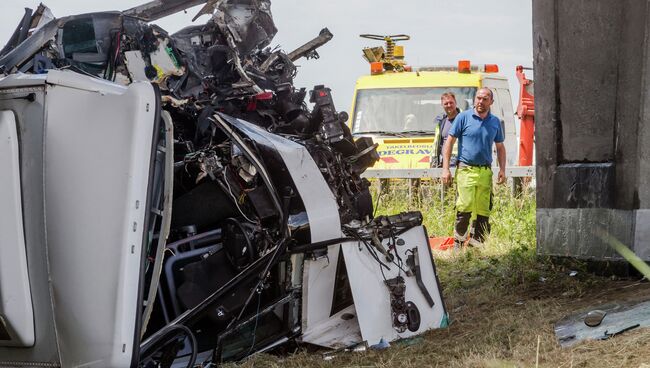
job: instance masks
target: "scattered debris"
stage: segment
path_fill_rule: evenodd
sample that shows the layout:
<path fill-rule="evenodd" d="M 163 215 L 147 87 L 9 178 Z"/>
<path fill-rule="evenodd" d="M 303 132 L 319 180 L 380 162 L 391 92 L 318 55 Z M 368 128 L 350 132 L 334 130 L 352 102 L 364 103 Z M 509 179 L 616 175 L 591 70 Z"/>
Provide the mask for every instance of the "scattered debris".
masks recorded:
<path fill-rule="evenodd" d="M 430 237 L 429 240 L 429 244 L 432 249 L 435 250 L 443 251 L 453 249 L 454 245 L 454 238 L 452 237 Z"/>
<path fill-rule="evenodd" d="M 569 272 L 569 276 L 572 277 L 574 277 L 578 275 L 578 271 L 572 270 Z"/>
<path fill-rule="evenodd" d="M 381 340 L 376 344 L 370 346 L 370 349 L 375 350 L 384 350 L 389 348 L 390 347 L 390 343 L 383 338 L 381 338 Z"/>
<path fill-rule="evenodd" d="M 398 344 L 401 346 L 412 346 L 420 344 L 424 342 L 424 338 L 421 336 L 416 336 L 418 337 L 414 337 L 406 339 L 405 339 L 398 341 Z"/>
<path fill-rule="evenodd" d="M 342 353 L 349 352 L 364 352 L 369 348 L 366 341 L 360 343 L 354 344 L 350 346 L 329 351 L 323 354 L 323 360 L 328 361 L 334 359 Z"/>
<path fill-rule="evenodd" d="M 614 337 L 623 333 L 639 327 L 640 327 L 640 324 L 635 324 L 630 326 L 621 329 L 615 332 L 609 333 L 607 329 L 603 334 L 603 335 L 597 338 L 599 340 L 606 340 L 612 337 Z"/>
<path fill-rule="evenodd" d="M 642 327 L 650 327 L 650 301 L 646 301 L 638 304 L 622 304 L 616 303 L 599 306 L 597 309 L 593 309 L 569 316 L 556 323 L 555 328 L 555 332 L 559 342 L 564 347 L 570 346 L 580 341 L 588 339 L 595 340 L 604 340 L 621 334 L 635 328 Z"/>

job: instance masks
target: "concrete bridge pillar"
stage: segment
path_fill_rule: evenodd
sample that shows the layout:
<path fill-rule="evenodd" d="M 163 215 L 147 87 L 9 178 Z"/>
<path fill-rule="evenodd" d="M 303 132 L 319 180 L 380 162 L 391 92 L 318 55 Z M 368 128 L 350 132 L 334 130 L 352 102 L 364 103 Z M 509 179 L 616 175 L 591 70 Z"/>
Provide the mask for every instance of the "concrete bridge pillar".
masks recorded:
<path fill-rule="evenodd" d="M 537 181 L 537 244 L 539 254 L 602 260 L 621 260 L 620 256 L 596 235 L 602 230 L 617 238 L 645 260 L 650 260 L 650 8 L 648 0 L 533 0 L 533 23 Z"/>

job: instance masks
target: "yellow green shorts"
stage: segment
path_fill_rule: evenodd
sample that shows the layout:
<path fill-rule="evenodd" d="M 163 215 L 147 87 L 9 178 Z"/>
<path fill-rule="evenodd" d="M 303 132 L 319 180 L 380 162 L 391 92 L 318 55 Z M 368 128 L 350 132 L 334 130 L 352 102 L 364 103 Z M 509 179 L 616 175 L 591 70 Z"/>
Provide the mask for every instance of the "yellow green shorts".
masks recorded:
<path fill-rule="evenodd" d="M 461 212 L 472 212 L 477 215 L 489 217 L 492 209 L 492 179 L 493 173 L 490 167 L 461 167 L 456 169 L 455 178 L 457 189 L 456 211 Z"/>

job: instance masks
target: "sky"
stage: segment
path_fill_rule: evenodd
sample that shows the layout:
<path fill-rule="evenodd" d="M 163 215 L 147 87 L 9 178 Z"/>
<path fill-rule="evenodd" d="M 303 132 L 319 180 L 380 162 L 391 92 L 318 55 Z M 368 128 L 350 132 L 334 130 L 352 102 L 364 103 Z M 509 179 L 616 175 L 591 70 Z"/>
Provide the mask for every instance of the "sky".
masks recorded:
<path fill-rule="evenodd" d="M 360 38 L 359 34 L 366 33 L 383 35 L 408 34 L 412 38 L 402 43 L 405 48 L 405 59 L 411 66 L 456 65 L 459 59 L 468 59 L 475 65 L 498 64 L 502 75 L 508 77 L 512 96 L 515 101 L 519 91 L 514 69 L 518 65 L 532 67 L 532 0 L 502 0 L 489 2 L 476 0 L 403 0 L 399 1 L 377 0 L 330 0 L 324 1 L 302 0 L 273 0 L 271 9 L 278 32 L 271 44 L 289 52 L 316 36 L 326 26 L 335 35 L 331 41 L 319 49 L 320 60 L 300 60 L 295 63 L 299 66 L 295 86 L 310 89 L 315 85 L 323 84 L 331 88 L 337 110 L 348 111 L 351 104 L 356 78 L 369 73 L 369 65 L 361 56 L 362 47 L 377 46 L 382 43 Z M 142 4 L 147 0 L 113 0 L 100 2 L 91 0 L 41 0 L 57 17 L 98 11 L 123 10 Z M 0 20 L 0 46 L 6 43 L 24 13 L 24 7 L 36 9 L 39 0 L 4 0 Z M 201 7 L 195 7 L 154 22 L 171 33 L 191 24 L 191 19 Z M 210 17 L 206 15 L 196 20 L 195 24 L 205 23 Z"/>

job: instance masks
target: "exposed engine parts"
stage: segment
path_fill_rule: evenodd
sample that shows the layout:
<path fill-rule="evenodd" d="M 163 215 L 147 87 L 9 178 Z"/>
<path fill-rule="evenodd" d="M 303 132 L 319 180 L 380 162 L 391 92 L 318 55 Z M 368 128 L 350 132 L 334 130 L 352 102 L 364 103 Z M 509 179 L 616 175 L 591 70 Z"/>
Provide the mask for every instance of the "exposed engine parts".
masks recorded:
<path fill-rule="evenodd" d="M 156 1 L 122 12 L 93 13 L 55 19 L 46 7 L 27 13 L 8 44 L 0 52 L 0 72 L 9 76 L 0 90 L 22 83 L 11 77 L 23 73 L 49 88 L 60 85 L 85 95 L 124 96 L 137 87 L 157 99 L 144 105 L 154 130 L 133 145 L 152 145 L 149 175 L 138 182 L 148 195 L 136 207 L 147 205 L 145 226 L 134 222 L 130 233 L 142 231 L 142 243 L 115 249 L 142 260 L 131 273 L 141 277 L 118 284 L 138 284 L 124 293 L 127 304 L 143 310 L 135 315 L 114 315 L 127 321 L 119 332 L 92 331 L 95 341 L 106 342 L 108 352 L 117 343 L 139 367 L 193 366 L 202 362 L 235 361 L 290 341 L 333 347 L 405 337 L 444 325 L 446 316 L 420 212 L 374 217 L 370 183 L 360 175 L 380 158 L 370 137 L 354 140 L 347 125 L 348 115 L 335 107 L 330 89 L 320 84 L 309 90 L 293 86 L 298 58 L 318 59 L 317 49 L 333 38 L 325 27 L 318 36 L 289 53 L 269 46 L 276 31 L 268 0 L 175 0 L 161 3 Z M 199 14 L 214 14 L 206 24 L 187 27 L 171 35 L 149 22 L 196 4 L 205 4 Z M 74 343 L 58 342 L 63 359 L 81 355 Z M 120 366 L 126 357 L 97 358 L 98 364 Z M 65 248 L 73 254 L 85 245 L 72 243 Z M 41 120 L 53 106 L 42 103 Z M 78 337 L 91 332 L 69 329 L 69 333 Z M 116 158 L 104 157 L 107 162 L 123 163 Z M 80 282 L 79 290 L 93 287 Z"/>
<path fill-rule="evenodd" d="M 398 277 L 384 281 L 390 293 L 393 325 L 399 333 L 406 331 L 409 322 L 405 297 L 405 286 L 403 277 L 399 276 Z"/>

